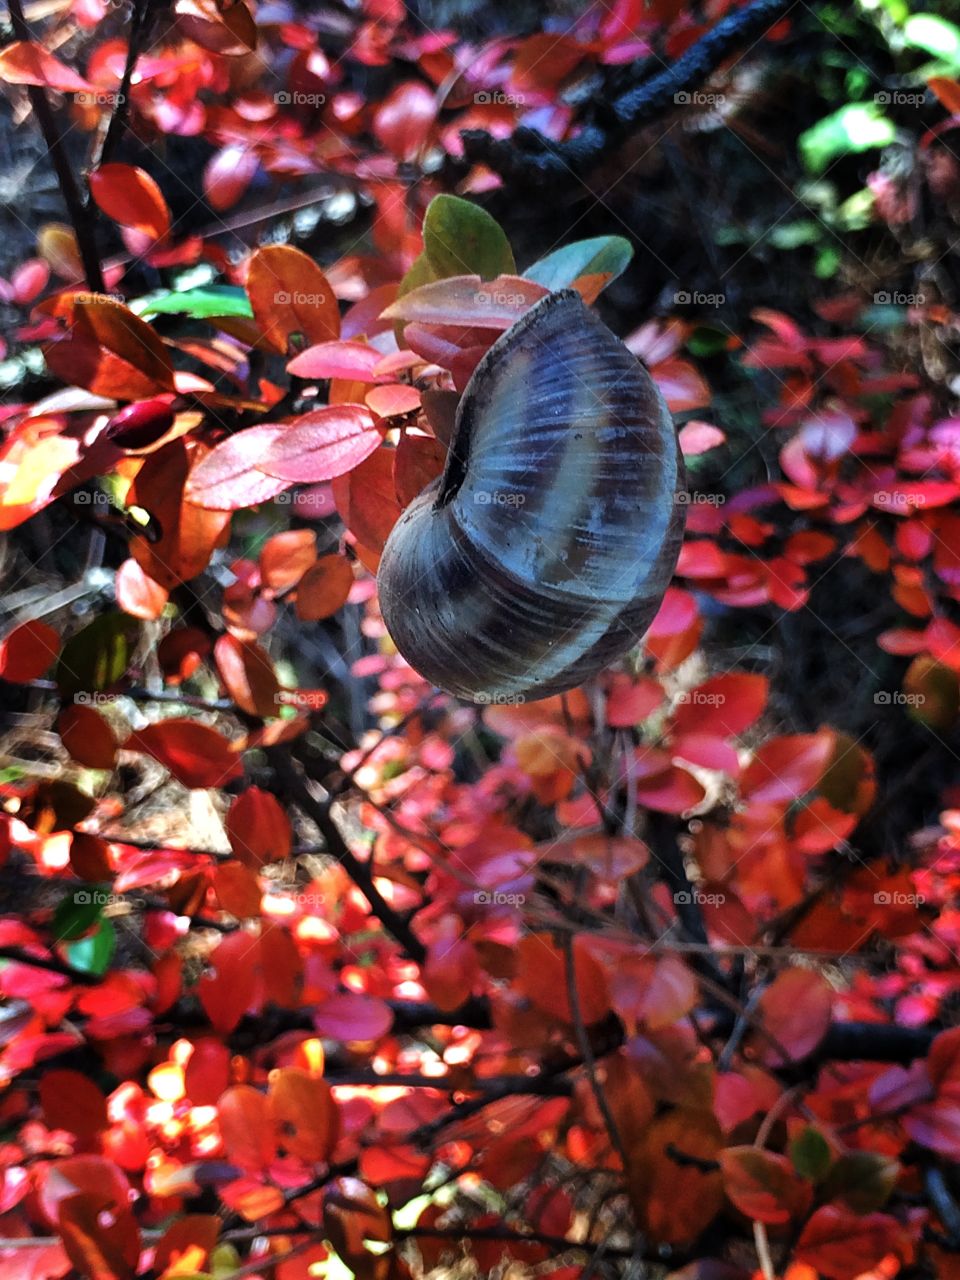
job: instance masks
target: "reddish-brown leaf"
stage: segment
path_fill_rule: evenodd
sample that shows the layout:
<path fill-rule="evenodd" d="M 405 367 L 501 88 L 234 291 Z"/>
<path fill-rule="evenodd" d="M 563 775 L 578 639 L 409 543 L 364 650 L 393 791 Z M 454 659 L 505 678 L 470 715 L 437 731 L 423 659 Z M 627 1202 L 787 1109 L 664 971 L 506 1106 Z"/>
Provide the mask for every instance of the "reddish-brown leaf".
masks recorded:
<path fill-rule="evenodd" d="M 297 615 L 302 621 L 309 622 L 317 621 L 331 616 L 339 611 L 346 601 L 354 582 L 353 568 L 350 561 L 343 555 L 331 554 L 320 558 L 304 575 L 297 587 L 295 604 Z"/>
<path fill-rule="evenodd" d="M 15 627 L 0 643 L 0 678 L 15 683 L 25 683 L 42 677 L 58 656 L 60 649 L 60 636 L 50 625 L 39 621 L 30 621 Z"/>
<path fill-rule="evenodd" d="M 112 769 L 116 763 L 117 741 L 111 727 L 95 707 L 80 703 L 72 703 L 64 706 L 57 720 L 57 728 L 64 746 L 73 759 L 85 767 L 104 770 Z"/>

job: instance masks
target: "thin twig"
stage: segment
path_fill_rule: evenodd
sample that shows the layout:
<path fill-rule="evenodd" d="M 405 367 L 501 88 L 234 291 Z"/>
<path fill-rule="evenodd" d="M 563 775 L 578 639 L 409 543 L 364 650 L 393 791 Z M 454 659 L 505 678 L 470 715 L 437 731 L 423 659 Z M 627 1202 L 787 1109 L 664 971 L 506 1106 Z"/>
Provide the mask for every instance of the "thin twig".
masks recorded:
<path fill-rule="evenodd" d="M 115 105 L 98 159 L 96 167 L 100 167 L 110 161 L 126 127 L 129 110 L 128 106 L 133 74 L 140 55 L 147 26 L 147 15 L 149 0 L 134 0 L 126 59 Z"/>
<path fill-rule="evenodd" d="M 597 1076 L 595 1059 L 583 1019 L 576 982 L 575 960 L 572 935 L 566 934 L 563 939 L 567 991 L 574 1029 L 588 1080 L 599 1110 L 603 1118 L 611 1142 L 626 1171 L 627 1165 L 627 1153 L 606 1096 Z"/>
<path fill-rule="evenodd" d="M 83 199 L 67 156 L 62 137 L 44 88 L 37 86 L 27 86 L 28 94 L 58 179 L 59 188 L 74 230 L 87 284 L 90 290 L 97 293 L 105 292 L 100 261 L 95 242 L 92 211 Z M 18 40 L 34 43 L 24 16 L 20 0 L 9 0 L 8 6 L 12 28 Z"/>

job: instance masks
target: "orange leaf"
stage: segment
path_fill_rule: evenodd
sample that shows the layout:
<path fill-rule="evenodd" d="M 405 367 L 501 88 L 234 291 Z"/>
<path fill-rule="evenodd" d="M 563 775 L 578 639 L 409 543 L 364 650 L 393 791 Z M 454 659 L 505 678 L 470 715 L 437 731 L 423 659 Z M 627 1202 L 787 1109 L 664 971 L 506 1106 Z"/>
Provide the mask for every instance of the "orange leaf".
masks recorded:
<path fill-rule="evenodd" d="M 10 84 L 47 87 L 64 92 L 75 92 L 94 91 L 94 86 L 66 66 L 40 45 L 31 41 L 15 41 L 0 50 L 0 80 Z"/>
<path fill-rule="evenodd" d="M 227 1159 L 241 1168 L 254 1171 L 261 1170 L 271 1163 L 275 1156 L 276 1136 L 267 1096 L 251 1086 L 241 1084 L 228 1089 L 218 1100 L 217 1107 L 220 1130 Z"/>
<path fill-rule="evenodd" d="M 100 209 L 121 226 L 131 228 L 157 240 L 162 239 L 170 230 L 170 212 L 158 185 L 150 175 L 140 168 L 125 164 L 108 163 L 89 175 L 91 195 Z"/>
<path fill-rule="evenodd" d="M 61 294 L 37 308 L 67 322 L 63 335 L 44 346 L 45 359 L 52 372 L 66 384 L 79 386 L 95 394 L 122 400 L 146 399 L 160 392 L 174 390 L 173 370 L 166 348 L 160 338 L 146 322 L 112 298 L 90 293 Z"/>
<path fill-rule="evenodd" d="M 648 1129 L 642 1144 L 630 1152 L 627 1185 L 629 1198 L 644 1232 L 656 1242 L 677 1245 L 693 1242 L 717 1215 L 723 1202 L 723 1186 L 720 1170 L 709 1167 L 719 1156 L 723 1140 L 712 1112 L 678 1108 L 655 1119 Z"/>
<path fill-rule="evenodd" d="M 219 674 L 228 694 L 240 709 L 250 714 L 265 718 L 276 716 L 280 708 L 280 688 L 278 678 L 268 655 L 259 645 L 251 641 L 241 641 L 230 635 L 219 637 L 214 647 L 214 660 Z"/>
<path fill-rule="evenodd" d="M 270 1080 L 269 1098 L 270 1112 L 280 1145 L 291 1155 L 310 1164 L 328 1160 L 339 1138 L 339 1113 L 329 1085 L 322 1079 L 298 1068 L 291 1067 L 274 1072 Z"/>
<path fill-rule="evenodd" d="M 304 575 L 297 585 L 295 606 L 297 615 L 302 621 L 309 622 L 317 621 L 331 616 L 339 611 L 346 601 L 354 582 L 352 565 L 343 555 L 331 554 L 320 558 Z"/>
<path fill-rule="evenodd" d="M 292 335 L 300 334 L 306 347 L 338 338 L 340 330 L 339 310 L 333 289 L 323 272 L 306 254 L 290 246 L 276 245 L 257 249 L 251 257 L 247 281 L 247 289 L 255 318 L 263 332 L 265 343 L 273 350 L 286 356 Z"/>
<path fill-rule="evenodd" d="M 274 591 L 282 591 L 297 584 L 316 561 L 316 535 L 312 530 L 294 529 L 276 534 L 268 539 L 261 550 L 259 560 L 261 579 L 264 585 Z"/>

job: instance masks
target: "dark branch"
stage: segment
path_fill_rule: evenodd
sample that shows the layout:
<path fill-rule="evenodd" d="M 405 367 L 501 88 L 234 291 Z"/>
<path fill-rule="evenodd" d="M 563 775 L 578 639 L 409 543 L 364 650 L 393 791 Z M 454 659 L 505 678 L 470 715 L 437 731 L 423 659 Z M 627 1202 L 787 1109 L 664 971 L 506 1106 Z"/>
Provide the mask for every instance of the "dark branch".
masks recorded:
<path fill-rule="evenodd" d="M 585 122 L 576 137 L 557 144 L 532 129 L 520 128 L 508 139 L 497 139 L 481 130 L 461 131 L 466 156 L 471 162 L 484 164 L 508 179 L 529 181 L 581 172 L 596 165 L 608 149 L 618 146 L 635 131 L 676 106 L 676 95 L 695 89 L 729 56 L 759 37 L 786 15 L 796 0 L 756 0 L 724 18 L 671 65 L 612 100 L 603 113 L 604 119 Z"/>
<path fill-rule="evenodd" d="M 104 283 L 93 228 L 93 212 L 82 196 L 68 159 L 61 134 L 45 91 L 41 86 L 28 86 L 28 94 L 58 179 L 58 184 L 74 230 L 87 284 L 91 291 L 100 293 L 104 292 Z M 10 20 L 16 39 L 32 43 L 32 38 L 22 10 L 21 0 L 9 0 Z"/>

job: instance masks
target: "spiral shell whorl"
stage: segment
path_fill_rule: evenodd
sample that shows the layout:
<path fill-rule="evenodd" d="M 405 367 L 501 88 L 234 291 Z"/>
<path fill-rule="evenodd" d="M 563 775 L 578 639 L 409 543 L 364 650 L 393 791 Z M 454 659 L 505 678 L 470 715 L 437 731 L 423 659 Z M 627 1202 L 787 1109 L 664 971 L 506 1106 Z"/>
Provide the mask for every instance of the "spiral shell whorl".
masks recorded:
<path fill-rule="evenodd" d="M 388 539 L 378 571 L 383 618 L 398 649 L 421 674 L 445 690 L 473 701 L 545 697 L 580 684 L 639 640 L 658 609 L 678 556 L 686 508 L 675 499 L 683 485 L 682 461 L 668 410 L 647 371 L 572 290 L 545 297 L 497 341 L 478 366 L 463 395 L 445 474 L 406 510 Z"/>

